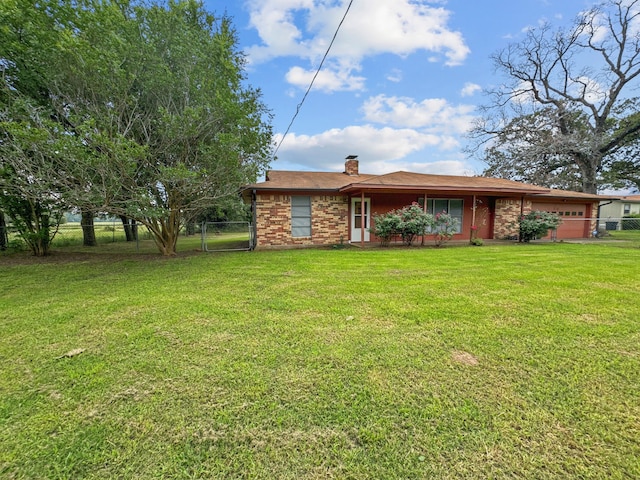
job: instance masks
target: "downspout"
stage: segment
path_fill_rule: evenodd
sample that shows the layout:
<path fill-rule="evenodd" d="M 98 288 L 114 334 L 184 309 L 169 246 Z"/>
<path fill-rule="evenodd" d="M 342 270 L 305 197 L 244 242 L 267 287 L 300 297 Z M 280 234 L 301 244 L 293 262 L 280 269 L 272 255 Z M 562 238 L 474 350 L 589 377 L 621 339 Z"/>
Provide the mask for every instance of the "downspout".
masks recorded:
<path fill-rule="evenodd" d="M 598 221 L 600 217 L 601 207 L 604 206 L 608 205 L 614 202 L 611 200 L 609 201 L 601 204 L 599 203 L 597 211 L 597 219 Z"/>
<path fill-rule="evenodd" d="M 615 200 L 611 200 L 607 202 L 602 204 L 599 203 L 598 206 L 597 210 L 596 227 L 595 226 L 596 231 L 599 231 L 600 225 L 600 221 L 601 207 L 604 206 L 611 204 Z"/>

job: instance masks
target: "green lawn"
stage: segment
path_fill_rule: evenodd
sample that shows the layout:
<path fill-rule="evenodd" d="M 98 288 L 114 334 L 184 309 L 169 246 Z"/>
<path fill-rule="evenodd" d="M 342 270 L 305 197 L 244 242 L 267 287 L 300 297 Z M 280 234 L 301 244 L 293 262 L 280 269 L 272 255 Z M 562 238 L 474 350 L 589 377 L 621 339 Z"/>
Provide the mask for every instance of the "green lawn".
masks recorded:
<path fill-rule="evenodd" d="M 0 255 L 0 478 L 139 478 L 355 479 L 478 478 L 564 479 L 569 478 L 640 478 L 640 250 L 635 243 L 595 242 L 580 244 L 489 245 L 482 247 L 338 249 L 242 252 L 219 254 L 185 253 L 174 259 L 132 252 L 60 253 L 40 261 Z"/>

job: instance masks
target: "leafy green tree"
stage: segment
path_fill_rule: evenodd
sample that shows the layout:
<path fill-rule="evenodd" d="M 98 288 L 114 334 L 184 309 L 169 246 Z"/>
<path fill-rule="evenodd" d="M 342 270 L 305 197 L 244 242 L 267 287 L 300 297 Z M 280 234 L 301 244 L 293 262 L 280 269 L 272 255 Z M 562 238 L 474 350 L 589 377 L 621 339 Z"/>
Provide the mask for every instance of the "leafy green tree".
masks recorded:
<path fill-rule="evenodd" d="M 508 82 L 488 92 L 490 101 L 471 133 L 476 149 L 496 141 L 485 153 L 489 164 L 488 175 L 501 173 L 510 178 L 524 177 L 533 179 L 534 183 L 547 184 L 553 177 L 570 186 L 579 178 L 581 191 L 595 194 L 603 181 L 602 173 L 615 162 L 619 149 L 636 141 L 640 126 L 640 118 L 634 106 L 638 99 L 631 96 L 637 87 L 640 73 L 640 38 L 635 27 L 640 19 L 640 0 L 607 0 L 602 4 L 580 13 L 572 26 L 567 29 L 555 30 L 548 24 L 527 31 L 525 39 L 509 46 L 493 56 L 496 70 L 505 74 Z"/>
<path fill-rule="evenodd" d="M 209 15 L 198 1 L 171 1 L 166 5 L 155 4 L 149 5 L 103 2 L 89 11 L 82 11 L 78 21 L 81 34 L 70 36 L 64 46 L 66 64 L 56 83 L 60 109 L 69 112 L 70 122 L 79 125 L 88 117 L 92 120 L 97 133 L 87 131 L 85 141 L 101 154 L 93 171 L 100 178 L 112 177 L 109 182 L 92 183 L 92 190 L 100 192 L 106 203 L 99 209 L 135 220 L 147 227 L 163 255 L 174 255 L 181 228 L 221 200 L 236 193 L 241 185 L 255 180 L 266 167 L 271 150 L 270 114 L 261 102 L 259 90 L 245 86 L 244 57 L 237 47 L 237 37 L 228 18 Z M 133 155 L 122 154 L 130 149 Z"/>
<path fill-rule="evenodd" d="M 7 41 L 0 42 L 0 66 L 6 87 L 50 110 L 51 119 L 59 124 L 58 134 L 76 139 L 73 154 L 59 159 L 59 196 L 85 213 L 84 218 L 93 218 L 93 212 L 105 212 L 143 224 L 150 231 L 162 255 L 174 255 L 180 230 L 185 224 L 230 195 L 235 195 L 240 186 L 255 180 L 267 166 L 271 151 L 270 114 L 260 99 L 261 92 L 246 85 L 244 55 L 238 50 L 236 34 L 228 17 L 217 18 L 205 11 L 201 2 L 192 0 L 151 3 L 82 0 L 75 2 L 10 0 L 0 7 L 0 20 L 6 23 Z"/>
<path fill-rule="evenodd" d="M 60 160 L 73 142 L 73 138 L 57 134 L 57 123 L 41 116 L 42 111 L 28 102 L 18 98 L 0 111 L 0 209 L 11 217 L 14 227 L 36 256 L 44 256 L 48 254 L 60 220 L 68 205 L 60 194 L 58 169 Z"/>

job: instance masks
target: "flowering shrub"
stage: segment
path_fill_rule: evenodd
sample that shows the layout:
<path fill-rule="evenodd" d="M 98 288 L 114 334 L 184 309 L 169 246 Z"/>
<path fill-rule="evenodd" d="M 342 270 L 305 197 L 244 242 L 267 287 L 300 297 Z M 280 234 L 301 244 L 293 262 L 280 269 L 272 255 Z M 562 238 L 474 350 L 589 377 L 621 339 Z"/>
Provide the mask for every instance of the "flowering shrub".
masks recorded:
<path fill-rule="evenodd" d="M 428 228 L 432 226 L 433 222 L 433 216 L 424 212 L 422 208 L 415 202 L 413 204 L 405 207 L 382 214 L 374 214 L 374 227 L 369 230 L 380 239 L 381 244 L 385 246 L 389 244 L 392 237 L 396 235 L 400 235 L 405 245 L 411 246 L 416 236 L 424 235 Z"/>
<path fill-rule="evenodd" d="M 394 211 L 387 212 L 389 213 L 379 215 L 375 214 L 373 215 L 374 227 L 370 229 L 370 232 L 377 236 L 380 241 L 382 246 L 388 246 L 393 236 L 398 235 L 401 228 L 401 217 Z"/>
<path fill-rule="evenodd" d="M 445 211 L 435 214 L 432 230 L 434 232 L 435 244 L 438 247 L 449 241 L 457 231 L 460 222 Z"/>
<path fill-rule="evenodd" d="M 526 215 L 521 215 L 519 219 L 520 233 L 519 241 L 524 242 L 529 242 L 530 240 L 543 237 L 547 235 L 549 230 L 557 228 L 561 221 L 561 219 L 556 215 L 548 212 L 540 211 L 533 211 Z"/>

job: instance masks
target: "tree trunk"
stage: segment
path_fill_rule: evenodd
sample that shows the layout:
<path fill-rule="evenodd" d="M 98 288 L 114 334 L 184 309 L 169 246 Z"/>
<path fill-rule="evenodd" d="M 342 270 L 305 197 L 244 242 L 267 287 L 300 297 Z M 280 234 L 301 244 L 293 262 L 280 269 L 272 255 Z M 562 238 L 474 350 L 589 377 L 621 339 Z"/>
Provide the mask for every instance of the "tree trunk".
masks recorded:
<path fill-rule="evenodd" d="M 94 221 L 94 215 L 92 211 L 82 210 L 81 215 L 81 225 L 83 233 L 83 246 L 93 247 L 97 246 L 97 242 L 95 234 Z"/>
<path fill-rule="evenodd" d="M 177 255 L 177 243 L 179 236 L 181 224 L 181 219 L 178 209 L 172 209 L 167 218 L 151 219 L 147 225 L 152 235 L 154 242 L 163 256 L 173 256 Z"/>
<path fill-rule="evenodd" d="M 129 242 L 137 241 L 138 237 L 137 225 L 136 221 L 125 216 L 121 215 L 120 218 L 122 222 L 125 234 L 126 241 Z"/>
<path fill-rule="evenodd" d="M 578 166 L 580 170 L 582 179 L 582 189 L 583 193 L 593 194 L 597 194 L 598 186 L 598 179 L 597 177 L 599 168 L 602 162 L 602 158 L 597 156 L 589 157 L 580 155 L 575 157 L 575 162 Z"/>
<path fill-rule="evenodd" d="M 7 249 L 8 245 L 8 236 L 7 227 L 4 215 L 4 213 L 0 211 L 0 251 L 3 251 Z"/>

